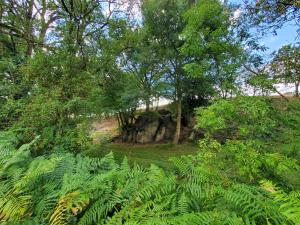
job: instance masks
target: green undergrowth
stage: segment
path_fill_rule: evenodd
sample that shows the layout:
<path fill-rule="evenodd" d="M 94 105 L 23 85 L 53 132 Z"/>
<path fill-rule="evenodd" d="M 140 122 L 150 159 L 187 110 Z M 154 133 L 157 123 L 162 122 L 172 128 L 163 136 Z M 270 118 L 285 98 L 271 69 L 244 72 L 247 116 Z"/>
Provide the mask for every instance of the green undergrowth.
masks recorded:
<path fill-rule="evenodd" d="M 105 146 L 97 148 L 87 153 L 88 156 L 95 157 L 102 157 L 112 151 L 117 160 L 120 161 L 126 156 L 129 162 L 132 163 L 136 162 L 137 163 L 144 166 L 148 166 L 153 163 L 157 165 L 167 169 L 172 167 L 172 164 L 170 160 L 171 157 L 175 157 L 183 155 L 193 155 L 197 153 L 198 148 L 197 144 L 192 143 L 188 143 L 176 145 L 170 144 L 154 144 L 136 145 L 121 143 L 112 143 Z"/>
<path fill-rule="evenodd" d="M 0 223 L 7 225 L 14 224 L 65 225 L 92 225 L 96 224 L 107 225 L 187 225 L 300 225 L 300 172 L 298 131 L 299 113 L 298 101 L 280 102 L 280 108 L 273 99 L 241 97 L 216 101 L 210 106 L 197 110 L 197 126 L 205 131 L 205 138 L 198 141 L 198 146 L 184 144 L 175 146 L 167 144 L 155 145 L 128 145 L 114 144 L 106 145 L 106 150 L 88 150 L 76 154 L 65 151 L 53 151 L 48 154 L 37 155 L 34 151 L 39 145 L 39 135 L 31 143 L 19 144 L 13 132 L 0 132 Z M 226 139 L 221 141 L 216 138 L 220 134 L 227 134 Z"/>
<path fill-rule="evenodd" d="M 229 165 L 224 171 L 222 162 L 226 162 L 230 157 L 224 160 L 213 158 L 213 151 L 238 150 L 233 146 L 244 147 L 243 143 L 234 142 L 224 148 L 216 141 L 205 139 L 200 144 L 200 151 L 194 156 L 186 156 L 172 158 L 173 170 L 168 172 L 153 164 L 145 169 L 136 164 L 130 166 L 126 157 L 121 163 L 117 163 L 111 153 L 101 158 L 93 158 L 67 153 L 57 153 L 35 157 L 31 156 L 30 150 L 36 143 L 37 139 L 18 148 L 13 143 L 2 138 L 0 144 L 0 222 L 7 225 L 12 224 L 54 225 L 73 224 L 102 224 L 119 225 L 123 224 L 168 225 L 202 224 L 219 225 L 226 225 L 237 224 L 241 225 L 300 224 L 300 212 L 299 189 L 288 191 L 288 184 L 278 185 L 262 176 L 258 180 L 253 180 L 253 175 L 260 175 L 263 169 L 253 166 L 258 170 L 248 169 L 248 164 L 243 165 L 243 151 L 230 158 L 237 163 L 233 166 L 240 172 L 239 179 L 234 179 L 228 169 L 233 168 Z M 266 165 L 259 153 L 254 161 L 259 160 Z M 219 165 L 212 168 L 213 162 Z M 247 145 L 246 152 L 250 149 Z M 275 169 L 270 167 L 270 171 Z"/>

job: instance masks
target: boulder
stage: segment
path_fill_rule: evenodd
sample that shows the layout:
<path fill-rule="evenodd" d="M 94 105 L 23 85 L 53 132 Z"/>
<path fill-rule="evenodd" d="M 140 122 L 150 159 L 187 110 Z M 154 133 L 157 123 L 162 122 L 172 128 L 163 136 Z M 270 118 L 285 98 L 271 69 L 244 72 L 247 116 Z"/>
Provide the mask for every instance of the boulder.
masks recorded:
<path fill-rule="evenodd" d="M 161 142 L 165 140 L 166 129 L 167 128 L 163 127 L 162 128 L 157 130 L 157 132 L 154 142 Z"/>
<path fill-rule="evenodd" d="M 122 138 L 124 142 L 139 143 L 137 144 L 155 143 L 168 142 L 173 140 L 175 132 L 176 127 L 176 123 L 173 119 L 170 111 L 163 109 L 156 112 L 145 112 L 139 115 L 135 121 L 130 127 L 126 128 L 123 132 Z M 190 136 L 191 130 L 189 127 L 182 127 L 182 131 L 181 140 L 185 140 Z"/>
<path fill-rule="evenodd" d="M 135 135 L 135 142 L 138 143 L 142 144 L 154 142 L 155 140 L 155 135 L 159 126 L 159 120 L 153 120 L 155 121 L 151 121 L 145 124 L 143 124 L 143 126 L 138 127 L 138 128 Z"/>
<path fill-rule="evenodd" d="M 151 143 L 162 142 L 172 140 L 174 134 L 175 128 L 175 123 L 172 119 L 170 111 L 165 110 L 161 110 L 157 112 L 145 112 L 138 116 L 138 117 L 132 125 L 124 130 L 122 136 L 122 140 L 125 142 L 129 142 L 142 144 Z"/>

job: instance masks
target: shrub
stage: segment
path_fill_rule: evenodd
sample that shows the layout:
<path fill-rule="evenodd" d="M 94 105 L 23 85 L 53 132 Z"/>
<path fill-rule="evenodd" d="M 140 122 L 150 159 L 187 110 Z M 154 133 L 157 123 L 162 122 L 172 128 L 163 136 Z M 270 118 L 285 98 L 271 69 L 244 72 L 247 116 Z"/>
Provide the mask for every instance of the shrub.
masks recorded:
<path fill-rule="evenodd" d="M 197 110 L 197 123 L 196 127 L 204 129 L 207 133 L 211 134 L 220 133 L 228 138 L 239 139 L 254 139 L 268 136 L 272 134 L 272 129 L 275 127 L 276 123 L 272 118 L 272 108 L 266 99 L 258 97 L 248 97 L 241 96 L 227 100 L 222 99 L 217 101 L 208 107 L 202 107 Z"/>
<path fill-rule="evenodd" d="M 104 132 L 99 130 L 95 131 L 93 131 L 91 135 L 91 137 L 93 141 L 94 145 L 95 144 L 100 146 L 97 146 L 103 149 L 105 149 L 106 148 L 108 144 L 112 142 L 112 134 L 108 132 Z"/>

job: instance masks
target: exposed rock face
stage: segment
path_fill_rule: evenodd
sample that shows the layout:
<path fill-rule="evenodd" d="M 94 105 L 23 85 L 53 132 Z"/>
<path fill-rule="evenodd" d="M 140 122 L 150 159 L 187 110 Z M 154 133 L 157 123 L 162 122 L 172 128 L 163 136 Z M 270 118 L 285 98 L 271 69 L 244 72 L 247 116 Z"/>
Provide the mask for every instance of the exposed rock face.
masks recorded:
<path fill-rule="evenodd" d="M 154 141 L 155 141 L 156 137 L 155 137 L 158 130 L 159 125 L 159 120 L 155 120 L 145 124 L 139 124 L 138 130 L 136 131 L 135 142 L 138 143 L 150 143 Z"/>
<path fill-rule="evenodd" d="M 123 133 L 123 138 L 122 136 L 123 141 L 128 142 L 143 144 L 148 143 L 156 143 L 169 141 L 173 141 L 176 125 L 175 121 L 172 120 L 171 112 L 163 109 L 157 112 L 144 113 L 140 115 L 132 126 L 127 128 Z"/>
<path fill-rule="evenodd" d="M 152 143 L 158 143 L 169 142 L 173 140 L 176 126 L 176 122 L 173 120 L 171 112 L 165 109 L 162 109 L 156 112 L 145 112 L 138 116 L 136 120 L 121 131 L 119 129 L 117 120 L 113 117 L 94 122 L 92 127 L 91 134 L 93 138 L 95 143 L 102 141 L 102 137 L 106 138 L 110 138 L 111 141 L 116 142 L 137 143 L 141 144 Z M 196 140 L 203 136 L 203 132 L 199 131 L 192 131 L 195 124 L 195 119 L 192 117 L 187 120 L 187 118 L 183 118 L 182 121 L 180 141 L 191 141 Z"/>

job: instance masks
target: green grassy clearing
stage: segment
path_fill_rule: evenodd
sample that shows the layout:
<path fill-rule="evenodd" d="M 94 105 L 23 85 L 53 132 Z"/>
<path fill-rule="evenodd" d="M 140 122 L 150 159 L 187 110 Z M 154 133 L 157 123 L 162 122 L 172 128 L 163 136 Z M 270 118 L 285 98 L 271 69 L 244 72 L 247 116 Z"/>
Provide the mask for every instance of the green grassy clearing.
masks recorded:
<path fill-rule="evenodd" d="M 102 147 L 98 148 L 88 153 L 89 156 L 96 157 L 100 157 L 112 151 L 115 157 L 118 161 L 123 159 L 125 155 L 131 164 L 135 162 L 139 164 L 144 166 L 148 166 L 152 163 L 165 168 L 172 168 L 172 162 L 170 162 L 169 158 L 183 155 L 196 154 L 198 149 L 197 144 L 192 143 L 188 143 L 176 145 L 168 144 L 157 144 L 135 145 L 122 143 L 112 143 Z"/>

